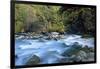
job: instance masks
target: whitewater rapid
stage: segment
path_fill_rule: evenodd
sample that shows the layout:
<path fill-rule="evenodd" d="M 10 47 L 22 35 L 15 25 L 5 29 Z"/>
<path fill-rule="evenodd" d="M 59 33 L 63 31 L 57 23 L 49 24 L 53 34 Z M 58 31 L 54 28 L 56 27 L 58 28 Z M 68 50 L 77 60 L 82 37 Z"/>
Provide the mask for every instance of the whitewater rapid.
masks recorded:
<path fill-rule="evenodd" d="M 67 35 L 63 38 L 65 39 L 60 39 L 56 41 L 57 40 L 49 40 L 39 41 L 39 39 L 16 39 L 15 42 L 15 54 L 19 57 L 16 59 L 15 57 L 15 65 L 25 65 L 25 64 L 29 59 L 31 55 L 32 57 L 32 54 L 37 55 L 41 60 L 41 62 L 39 63 L 43 64 L 58 63 L 60 62 L 56 61 L 60 58 L 66 58 L 60 55 L 62 54 L 62 53 L 69 48 L 70 48 L 70 44 L 71 46 L 74 42 L 78 42 L 83 47 L 87 45 L 89 47 L 94 47 L 94 38 L 81 38 L 81 36 L 79 35 Z"/>

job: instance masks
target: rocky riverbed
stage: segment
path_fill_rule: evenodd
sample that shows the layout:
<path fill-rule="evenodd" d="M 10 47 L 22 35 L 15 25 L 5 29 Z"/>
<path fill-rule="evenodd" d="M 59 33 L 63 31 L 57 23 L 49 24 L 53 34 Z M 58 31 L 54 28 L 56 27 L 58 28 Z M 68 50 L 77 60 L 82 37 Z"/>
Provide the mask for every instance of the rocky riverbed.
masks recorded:
<path fill-rule="evenodd" d="M 17 65 L 29 65 L 44 64 L 60 63 L 78 62 L 82 61 L 83 62 L 90 61 L 94 61 L 94 38 L 82 38 L 82 36 L 80 35 L 73 35 L 75 34 L 69 35 L 58 35 L 58 33 L 52 33 L 53 36 L 42 36 L 44 35 L 32 36 L 28 37 L 27 35 L 23 36 L 23 35 L 21 36 L 17 35 L 15 41 L 15 56 L 16 54 L 15 58 L 16 62 L 14 63 Z"/>

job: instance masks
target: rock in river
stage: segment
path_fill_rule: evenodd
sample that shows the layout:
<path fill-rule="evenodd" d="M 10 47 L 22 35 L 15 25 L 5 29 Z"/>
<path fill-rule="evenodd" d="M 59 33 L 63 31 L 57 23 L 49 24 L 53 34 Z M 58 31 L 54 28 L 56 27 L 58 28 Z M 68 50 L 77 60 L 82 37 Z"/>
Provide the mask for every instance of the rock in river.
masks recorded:
<path fill-rule="evenodd" d="M 26 62 L 26 65 L 35 65 L 40 63 L 40 58 L 38 56 L 34 55 Z"/>
<path fill-rule="evenodd" d="M 79 51 L 79 52 L 76 56 L 77 60 L 84 61 L 86 58 L 87 60 L 87 53 L 83 51 Z"/>
<path fill-rule="evenodd" d="M 72 56 L 71 55 L 71 60 L 76 62 L 80 62 L 80 61 L 84 62 L 89 61 L 94 61 L 94 53 L 90 52 L 91 53 L 85 53 L 87 52 L 80 50 L 82 51 L 79 51 L 76 55 Z"/>
<path fill-rule="evenodd" d="M 72 46 L 61 54 L 64 56 L 71 56 L 75 54 L 77 54 L 81 49 L 83 47 L 76 42 L 75 42 Z"/>

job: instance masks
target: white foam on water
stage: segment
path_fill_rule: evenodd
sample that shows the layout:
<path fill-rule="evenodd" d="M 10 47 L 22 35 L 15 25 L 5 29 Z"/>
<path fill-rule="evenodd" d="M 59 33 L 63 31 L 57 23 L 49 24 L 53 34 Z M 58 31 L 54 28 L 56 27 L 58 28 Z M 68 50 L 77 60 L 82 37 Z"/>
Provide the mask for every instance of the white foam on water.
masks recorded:
<path fill-rule="evenodd" d="M 81 38 L 81 36 L 79 35 L 66 35 L 64 39 L 56 40 L 58 41 L 54 40 L 46 40 L 43 42 L 42 42 L 37 39 L 38 40 L 30 39 L 21 39 L 23 40 L 19 39 L 21 40 L 16 39 L 15 42 L 15 54 L 19 57 L 16 59 L 16 63 L 14 64 L 19 65 L 25 65 L 25 62 L 29 59 L 29 55 L 30 56 L 33 54 L 38 56 L 41 60 L 40 64 L 41 62 L 41 64 L 50 63 L 48 64 L 54 63 L 58 63 L 58 61 L 56 60 L 63 58 L 65 58 L 59 54 L 61 54 L 66 50 L 71 47 L 69 46 L 71 45 L 75 42 L 77 42 L 83 46 L 84 47 L 86 45 L 90 47 L 94 47 L 94 38 Z M 65 47 L 64 45 L 65 43 Z M 67 47 L 68 46 L 70 47 Z"/>

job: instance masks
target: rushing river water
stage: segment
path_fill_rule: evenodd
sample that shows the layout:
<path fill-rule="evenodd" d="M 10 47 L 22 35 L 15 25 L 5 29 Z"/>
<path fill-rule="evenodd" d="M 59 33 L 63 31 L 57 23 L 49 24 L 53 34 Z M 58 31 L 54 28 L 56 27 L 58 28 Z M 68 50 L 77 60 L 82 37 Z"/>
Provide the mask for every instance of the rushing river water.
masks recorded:
<path fill-rule="evenodd" d="M 62 53 L 69 48 L 71 47 L 67 47 L 67 45 L 69 46 L 73 44 L 75 42 L 77 42 L 83 46 L 87 45 L 89 47 L 94 47 L 94 38 L 81 38 L 81 36 L 77 35 L 67 35 L 63 38 L 65 39 L 60 39 L 56 41 L 57 40 L 45 40 L 44 38 L 44 41 L 39 41 L 39 39 L 16 39 L 15 42 L 15 54 L 19 57 L 16 59 L 15 57 L 16 62 L 14 63 L 17 65 L 25 65 L 26 61 L 29 59 L 32 54 L 34 54 L 38 56 L 42 61 L 39 63 L 43 64 L 58 63 L 57 59 L 59 58 L 63 58 L 65 57 L 61 56 Z"/>

